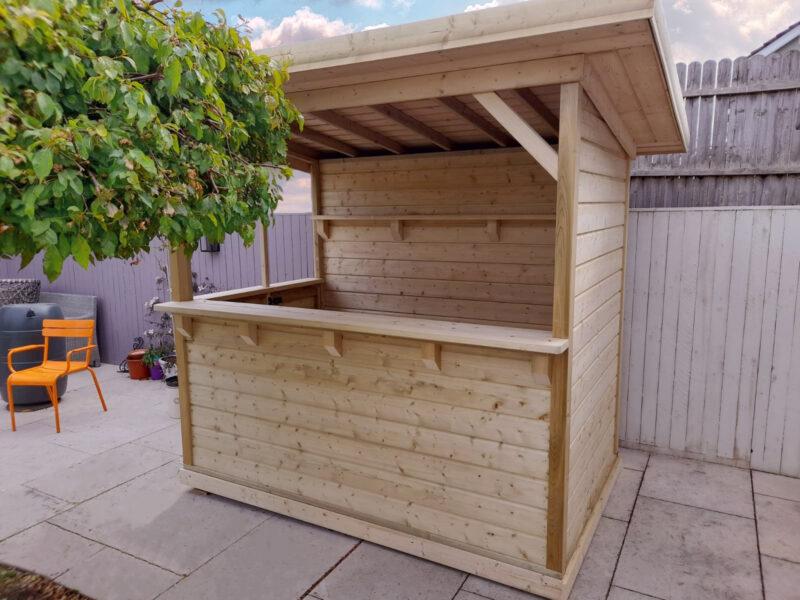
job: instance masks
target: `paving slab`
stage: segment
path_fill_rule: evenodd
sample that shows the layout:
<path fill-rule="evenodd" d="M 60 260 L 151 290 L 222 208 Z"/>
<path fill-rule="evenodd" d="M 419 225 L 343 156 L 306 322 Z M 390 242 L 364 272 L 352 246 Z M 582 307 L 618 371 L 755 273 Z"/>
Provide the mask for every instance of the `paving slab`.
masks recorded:
<path fill-rule="evenodd" d="M 763 472 L 753 471 L 752 473 L 753 479 L 754 493 L 781 498 L 787 500 L 800 501 L 800 478 L 795 478 L 777 475 Z"/>
<path fill-rule="evenodd" d="M 788 500 L 757 494 L 755 498 L 760 548 L 762 553 L 773 557 L 796 562 L 800 562 L 800 503 Z"/>
<path fill-rule="evenodd" d="M 639 450 L 624 448 L 620 448 L 619 451 L 622 467 L 642 471 L 646 469 L 650 454 L 646 452 Z"/>
<path fill-rule="evenodd" d="M 180 424 L 177 420 L 174 424 L 148 435 L 134 441 L 134 443 L 165 452 L 180 456 L 182 455 L 181 435 Z"/>
<path fill-rule="evenodd" d="M 273 516 L 166 592 L 159 600 L 216 600 L 230 596 L 235 589 L 236 600 L 291 599 L 299 598 L 306 592 L 357 544 L 357 540 L 341 534 L 286 518 Z"/>
<path fill-rule="evenodd" d="M 172 454 L 137 445 L 127 444 L 99 454 L 91 456 L 82 461 L 56 473 L 28 482 L 27 486 L 69 502 L 78 503 L 89 499 L 169 462 L 176 458 Z"/>
<path fill-rule="evenodd" d="M 589 547 L 570 596 L 570 600 L 604 600 L 609 589 L 616 564 L 627 530 L 627 524 L 618 520 L 602 517 Z"/>
<path fill-rule="evenodd" d="M 638 470 L 623 468 L 620 471 L 603 513 L 603 516 L 622 521 L 629 521 L 636 501 L 642 479 L 643 472 Z"/>
<path fill-rule="evenodd" d="M 765 600 L 797 600 L 800 596 L 800 564 L 779 559 L 767 556 L 762 556 L 762 564 L 765 596 Z"/>
<path fill-rule="evenodd" d="M 111 548 L 105 548 L 98 553 L 73 567 L 55 580 L 65 586 L 79 591 L 86 596 L 100 600 L 152 600 L 178 581 L 179 576 Z"/>
<path fill-rule="evenodd" d="M 753 518 L 753 509 L 751 479 L 749 471 L 728 466 L 660 455 L 653 455 L 650 459 L 640 493 L 644 496 L 718 511 L 744 517 Z"/>
<path fill-rule="evenodd" d="M 462 572 L 411 556 L 365 542 L 363 542 L 346 558 L 313 590 L 313 594 L 322 600 L 452 600 L 466 577 Z"/>
<path fill-rule="evenodd" d="M 540 596 L 533 594 L 473 575 L 469 575 L 463 585 L 461 590 L 492 600 L 539 600 Z"/>
<path fill-rule="evenodd" d="M 639 497 L 622 550 L 613 584 L 617 586 L 666 600 L 751 600 L 761 596 L 761 585 L 754 520 L 746 518 L 644 497 Z"/>
<path fill-rule="evenodd" d="M 53 519 L 54 523 L 66 529 L 118 549 L 176 573 L 187 574 L 193 571 L 263 522 L 271 513 L 215 496 L 195 493 L 177 480 L 178 464 L 169 463 L 130 482 L 117 487 L 77 506 Z"/>
<path fill-rule="evenodd" d="M 641 594 L 633 591 L 613 586 L 608 596 L 608 600 L 654 600 L 655 597 Z M 659 600 L 663 599 L 655 599 Z"/>
<path fill-rule="evenodd" d="M 39 421 L 29 425 L 20 427 L 13 433 L 4 423 L 0 432 L 0 489 L 12 487 L 43 475 L 60 471 L 87 458 L 89 454 L 81 451 L 65 448 L 53 443 L 56 435 L 53 424 L 48 421 Z"/>
<path fill-rule="evenodd" d="M 47 519 L 71 507 L 71 504 L 29 488 L 20 485 L 7 488 L 0 492 L 0 540 L 7 538 Z"/>
<path fill-rule="evenodd" d="M 52 578 L 59 576 L 71 567 L 102 550 L 104 546 L 45 522 L 41 523 L 7 539 L 0 544 L 0 562 Z"/>
<path fill-rule="evenodd" d="M 458 593 L 453 600 L 486 600 L 486 597 L 478 595 L 468 591 L 462 590 L 458 592 Z"/>

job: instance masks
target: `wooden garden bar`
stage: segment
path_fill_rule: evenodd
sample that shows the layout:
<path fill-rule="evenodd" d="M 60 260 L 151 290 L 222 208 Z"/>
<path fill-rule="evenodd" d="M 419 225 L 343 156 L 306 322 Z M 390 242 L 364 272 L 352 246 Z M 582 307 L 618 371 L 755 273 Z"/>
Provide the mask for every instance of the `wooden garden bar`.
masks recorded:
<path fill-rule="evenodd" d="M 651 0 L 617 0 L 602 3 L 534 1 L 278 49 L 294 60 L 286 90 L 306 117 L 289 144 L 293 167 L 311 172 L 316 266 L 315 278 L 270 285 L 264 256 L 264 285 L 192 299 L 188 259 L 180 253 L 172 256 L 173 301 L 159 306 L 174 315 L 179 366 L 185 482 L 190 485 L 410 553 L 551 598 L 567 597 L 618 470 L 616 416 L 630 160 L 639 154 L 683 151 L 687 126 L 659 11 Z"/>

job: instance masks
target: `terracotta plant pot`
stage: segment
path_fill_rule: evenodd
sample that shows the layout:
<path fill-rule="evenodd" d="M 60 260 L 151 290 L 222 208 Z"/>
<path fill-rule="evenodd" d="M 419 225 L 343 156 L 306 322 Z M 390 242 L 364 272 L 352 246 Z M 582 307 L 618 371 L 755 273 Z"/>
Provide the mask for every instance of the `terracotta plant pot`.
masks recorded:
<path fill-rule="evenodd" d="M 144 350 L 134 350 L 129 353 L 127 359 L 128 368 L 131 379 L 138 380 L 146 379 L 150 376 L 148 367 L 142 362 L 142 358 L 145 352 Z"/>

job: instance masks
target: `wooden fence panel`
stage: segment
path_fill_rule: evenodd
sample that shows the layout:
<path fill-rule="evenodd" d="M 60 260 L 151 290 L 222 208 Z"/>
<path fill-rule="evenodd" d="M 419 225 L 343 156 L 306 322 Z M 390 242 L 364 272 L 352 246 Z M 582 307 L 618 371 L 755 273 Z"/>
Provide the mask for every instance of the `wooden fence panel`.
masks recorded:
<path fill-rule="evenodd" d="M 65 264 L 62 274 L 54 283 L 47 283 L 42 273 L 41 256 L 37 257 L 25 269 L 19 270 L 19 260 L 0 260 L 0 278 L 37 278 L 43 281 L 43 291 L 91 295 L 98 297 L 98 335 L 104 362 L 118 362 L 125 357 L 135 337 L 140 336 L 147 326 L 145 322 L 145 303 L 160 292 L 155 280 L 159 272 L 159 266 L 167 264 L 167 257 L 155 242 L 150 253 L 143 254 L 133 261 L 115 259 L 101 262 L 85 270 L 71 261 Z M 309 214 L 277 214 L 269 235 L 270 278 L 272 283 L 313 276 L 312 226 Z M 207 279 L 221 291 L 261 284 L 261 251 L 258 243 L 247 249 L 239 236 L 228 236 L 218 253 L 195 252 L 191 266 L 197 274 L 199 283 Z"/>
<path fill-rule="evenodd" d="M 742 465 L 800 477 L 800 230 L 800 207 L 719 208 L 635 209 L 630 214 L 631 250 L 628 254 L 624 352 L 628 359 L 623 362 L 620 434 L 624 444 L 670 451 L 680 454 Z"/>
<path fill-rule="evenodd" d="M 631 207 L 650 208 L 703 206 L 759 206 L 800 204 L 800 52 L 795 51 L 779 55 L 746 57 L 677 66 L 684 93 L 690 132 L 688 153 L 645 157 L 635 160 L 631 187 Z"/>

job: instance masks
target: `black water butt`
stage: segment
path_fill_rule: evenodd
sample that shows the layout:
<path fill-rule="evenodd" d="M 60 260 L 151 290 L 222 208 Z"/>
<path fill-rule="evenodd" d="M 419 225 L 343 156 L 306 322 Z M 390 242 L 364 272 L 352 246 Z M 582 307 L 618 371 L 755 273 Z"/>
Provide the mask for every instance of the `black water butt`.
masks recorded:
<path fill-rule="evenodd" d="M 16 347 L 43 343 L 42 330 L 42 321 L 46 319 L 63 319 L 62 309 L 56 304 L 46 303 L 35 304 L 12 304 L 0 307 L 0 394 L 5 402 L 8 403 L 6 381 L 9 374 L 7 355 L 9 350 Z M 34 386 L 14 386 L 14 401 L 16 409 L 30 409 L 47 406 L 51 404 L 46 388 Z M 13 366 L 16 371 L 40 365 L 42 361 L 43 350 L 37 349 L 18 353 L 13 356 Z M 66 360 L 65 338 L 51 338 L 50 343 L 49 356 L 51 360 Z M 57 391 L 60 398 L 67 388 L 67 376 L 59 380 Z"/>

